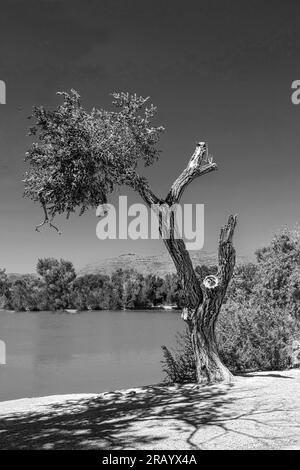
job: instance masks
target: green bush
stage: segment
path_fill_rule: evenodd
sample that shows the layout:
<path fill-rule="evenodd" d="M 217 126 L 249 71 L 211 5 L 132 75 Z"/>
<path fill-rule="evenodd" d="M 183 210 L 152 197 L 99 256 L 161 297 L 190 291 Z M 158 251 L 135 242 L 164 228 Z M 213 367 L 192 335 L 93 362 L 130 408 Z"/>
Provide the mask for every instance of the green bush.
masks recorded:
<path fill-rule="evenodd" d="M 255 303 L 262 305 L 270 305 L 284 309 L 288 309 L 291 314 L 296 318 L 300 320 L 300 230 L 290 230 L 286 228 L 278 234 L 274 236 L 269 245 L 261 249 L 256 252 L 258 264 L 257 265 L 255 284 L 253 291 L 255 298 Z"/>
<path fill-rule="evenodd" d="M 254 370 L 280 370 L 292 367 L 293 348 L 292 344 L 296 331 L 296 321 L 287 311 L 276 308 L 260 307 L 248 305 L 243 306 L 230 300 L 223 308 L 217 327 L 217 335 L 220 355 L 224 363 L 232 373 L 239 373 Z M 177 347 L 172 352 L 163 345 L 163 369 L 168 381 L 179 383 L 192 382 L 196 381 L 195 364 L 191 341 L 188 330 L 177 335 Z"/>
<path fill-rule="evenodd" d="M 242 305 L 232 302 L 228 302 L 224 307 L 219 320 L 217 330 L 220 355 L 223 361 L 232 372 L 242 372 L 250 370 L 272 370 L 285 369 L 292 366 L 292 343 L 295 336 L 296 328 L 296 323 L 287 310 L 264 306 L 264 308 L 251 305 Z"/>
<path fill-rule="evenodd" d="M 177 333 L 176 338 L 176 350 L 172 353 L 166 346 L 162 346 L 163 354 L 162 367 L 167 381 L 175 383 L 188 383 L 196 381 L 196 372 L 194 356 L 190 335 L 187 328 L 184 333 Z"/>

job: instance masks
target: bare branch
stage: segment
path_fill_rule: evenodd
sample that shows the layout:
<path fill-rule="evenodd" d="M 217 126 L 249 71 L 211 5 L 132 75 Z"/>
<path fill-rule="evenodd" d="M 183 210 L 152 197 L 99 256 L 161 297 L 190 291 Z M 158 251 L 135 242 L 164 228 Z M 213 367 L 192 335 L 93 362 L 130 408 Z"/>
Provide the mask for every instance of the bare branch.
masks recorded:
<path fill-rule="evenodd" d="M 184 241 L 181 239 L 174 238 L 174 220 L 172 217 L 170 227 L 170 238 L 163 238 L 163 241 L 173 261 L 183 288 L 187 294 L 186 296 L 187 306 L 194 309 L 202 300 L 202 293 L 200 285 L 196 275 L 194 269 L 189 253 L 186 248 Z M 157 197 L 150 189 L 147 183 L 141 182 L 137 188 L 142 198 L 150 208 L 151 205 L 164 204 L 165 202 Z M 162 218 L 159 219 L 159 227 L 160 233 L 162 236 Z"/>
<path fill-rule="evenodd" d="M 235 250 L 232 243 L 234 233 L 237 222 L 237 216 L 230 215 L 227 224 L 223 227 L 221 229 L 219 241 L 219 250 L 218 255 L 219 271 L 218 275 L 221 282 L 222 287 L 226 289 L 229 282 L 232 276 L 235 264 L 236 256 Z"/>
<path fill-rule="evenodd" d="M 163 201 L 156 196 L 149 187 L 147 183 L 145 182 L 140 182 L 138 187 L 137 189 L 140 195 L 145 202 L 150 208 L 152 204 L 153 205 L 157 204 L 161 204 L 165 201 Z"/>
<path fill-rule="evenodd" d="M 217 169 L 217 165 L 212 161 L 212 157 L 208 155 L 206 143 L 200 142 L 197 146 L 186 168 L 174 183 L 165 201 L 158 198 L 150 189 L 147 183 L 141 181 L 138 187 L 139 193 L 148 206 L 165 203 L 171 206 L 172 205 L 179 202 L 182 193 L 184 189 L 192 180 L 201 175 L 208 173 Z M 164 238 L 163 240 L 175 265 L 179 277 L 182 283 L 183 288 L 186 293 L 187 302 L 186 306 L 190 309 L 195 309 L 203 300 L 203 296 L 200 284 L 195 273 L 191 259 L 183 240 L 174 237 L 174 225 L 171 223 L 170 232 L 170 238 Z M 160 221 L 160 232 L 162 227 Z"/>
<path fill-rule="evenodd" d="M 36 226 L 35 230 L 38 232 L 40 232 L 39 228 L 40 228 L 46 224 L 49 223 L 49 226 L 57 231 L 60 236 L 61 234 L 61 233 L 57 227 L 52 223 L 53 219 L 52 217 L 50 221 L 47 210 L 46 205 L 45 203 L 41 201 L 41 205 L 43 209 L 44 213 L 44 219 L 41 223 Z"/>
<path fill-rule="evenodd" d="M 221 228 L 219 244 L 222 246 L 226 243 L 232 243 L 232 240 L 237 222 L 237 215 L 233 216 L 234 215 L 230 215 L 227 224 Z"/>
<path fill-rule="evenodd" d="M 190 309 L 194 309 L 199 306 L 203 299 L 203 294 L 190 257 L 189 253 L 186 248 L 184 241 L 181 239 L 176 239 L 173 237 L 171 232 L 170 238 L 163 239 L 166 247 L 175 265 L 178 276 L 182 284 L 182 287 L 185 293 L 186 306 Z"/>
<path fill-rule="evenodd" d="M 59 229 L 53 224 L 52 225 L 53 218 L 52 218 L 49 223 L 51 228 L 55 229 L 58 233 L 60 236 L 61 234 L 61 233 Z"/>
<path fill-rule="evenodd" d="M 48 214 L 47 211 L 46 206 L 42 201 L 41 203 L 44 213 L 44 219 L 41 223 L 36 226 L 35 230 L 38 232 L 40 232 L 39 228 L 40 228 L 45 225 L 45 224 L 49 222 Z"/>
<path fill-rule="evenodd" d="M 207 146 L 205 142 L 199 142 L 196 147 L 195 151 L 190 160 L 187 166 L 181 174 L 176 180 L 173 184 L 167 196 L 166 201 L 167 204 L 171 205 L 175 203 L 178 203 L 185 188 L 189 184 L 197 177 L 215 170 L 217 169 L 217 165 L 213 161 L 212 156 L 208 155 Z"/>

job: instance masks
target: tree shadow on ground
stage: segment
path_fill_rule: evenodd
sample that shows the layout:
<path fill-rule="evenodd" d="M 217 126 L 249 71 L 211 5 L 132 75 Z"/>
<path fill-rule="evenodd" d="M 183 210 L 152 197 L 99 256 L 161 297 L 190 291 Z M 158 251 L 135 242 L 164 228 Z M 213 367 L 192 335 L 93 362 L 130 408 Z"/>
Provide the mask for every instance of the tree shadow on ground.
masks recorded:
<path fill-rule="evenodd" d="M 117 392 L 108 393 L 95 398 L 82 399 L 78 401 L 71 400 L 60 404 L 48 405 L 44 412 L 18 413 L 3 418 L 0 430 L 0 449 L 85 449 L 89 448 L 108 449 L 132 449 L 143 444 L 156 443 L 164 438 L 151 433 L 152 424 L 157 430 L 158 421 L 163 426 L 166 419 L 174 422 L 174 429 L 177 433 L 188 429 L 186 440 L 186 448 L 193 448 L 192 439 L 194 433 L 202 426 L 213 425 L 221 419 L 226 417 L 225 407 L 233 399 L 226 397 L 227 386 L 222 388 L 214 386 L 200 388 L 191 386 L 163 386 L 146 387 L 140 392 L 125 395 Z M 135 432 L 137 425 L 141 422 L 140 432 Z M 147 427 L 143 426 L 146 419 Z"/>
<path fill-rule="evenodd" d="M 173 449 L 199 449 L 210 448 L 216 445 L 220 448 L 240 448 L 244 446 L 267 448 L 277 443 L 280 448 L 283 438 L 297 443 L 299 439 L 299 423 L 290 423 L 295 409 L 289 404 L 269 400 L 264 389 L 259 383 L 254 386 L 237 388 L 232 384 L 226 385 L 197 386 L 193 385 L 171 386 L 163 385 L 151 386 L 126 392 L 113 392 L 41 406 L 37 411 L 25 412 L 3 415 L 0 424 L 0 449 L 117 449 L 121 450 L 142 449 L 165 449 L 166 444 Z"/>

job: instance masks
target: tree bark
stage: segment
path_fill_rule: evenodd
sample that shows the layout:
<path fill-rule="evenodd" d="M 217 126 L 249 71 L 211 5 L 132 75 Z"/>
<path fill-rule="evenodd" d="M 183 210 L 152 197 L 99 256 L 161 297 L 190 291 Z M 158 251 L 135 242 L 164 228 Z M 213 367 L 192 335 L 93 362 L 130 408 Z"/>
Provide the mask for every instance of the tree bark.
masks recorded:
<path fill-rule="evenodd" d="M 170 237 L 163 240 L 169 253 L 173 260 L 185 294 L 185 307 L 182 313 L 183 320 L 187 323 L 191 336 L 195 359 L 197 379 L 198 383 L 228 382 L 232 381 L 232 374 L 222 362 L 219 355 L 216 338 L 216 324 L 229 282 L 232 276 L 235 264 L 235 252 L 232 241 L 237 220 L 237 216 L 230 216 L 226 225 L 221 229 L 218 254 L 218 272 L 216 276 L 207 276 L 201 283 L 197 277 L 192 262 L 183 240 L 174 237 L 174 217 L 171 226 Z M 178 203 L 185 188 L 191 181 L 197 177 L 217 169 L 216 165 L 208 155 L 206 144 L 201 141 L 197 146 L 187 166 L 173 184 L 165 200 L 158 199 L 147 186 L 141 185 L 139 192 L 146 203 L 150 206 L 154 204 L 167 204 L 171 206 Z M 161 234 L 162 229 L 160 225 Z"/>
<path fill-rule="evenodd" d="M 208 328 L 199 321 L 191 331 L 191 338 L 194 350 L 196 370 L 197 382 L 199 383 L 208 384 L 218 382 L 223 382 L 230 383 L 232 380 L 232 375 L 226 366 L 222 362 L 219 356 L 216 340 L 214 328 Z"/>
<path fill-rule="evenodd" d="M 222 381 L 229 382 L 232 380 L 232 374 L 222 362 L 219 355 L 216 338 L 216 324 L 227 289 L 229 283 L 232 276 L 235 264 L 235 251 L 232 244 L 232 240 L 237 220 L 236 216 L 230 216 L 227 224 L 221 230 L 219 242 L 219 246 L 218 261 L 219 267 L 217 275 L 211 275 L 206 277 L 201 284 L 201 288 L 203 293 L 203 301 L 195 310 L 183 309 L 182 317 L 187 323 L 190 331 L 195 357 L 197 379 L 199 383 L 209 383 Z"/>

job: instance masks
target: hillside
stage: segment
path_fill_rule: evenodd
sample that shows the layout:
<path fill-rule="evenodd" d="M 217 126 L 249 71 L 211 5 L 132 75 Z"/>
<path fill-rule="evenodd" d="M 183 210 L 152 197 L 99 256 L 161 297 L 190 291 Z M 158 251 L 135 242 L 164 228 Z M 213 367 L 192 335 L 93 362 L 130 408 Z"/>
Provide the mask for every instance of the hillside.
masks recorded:
<path fill-rule="evenodd" d="M 160 276 L 164 276 L 169 273 L 175 273 L 175 268 L 172 260 L 168 252 L 163 252 L 156 255 L 141 255 L 129 253 L 115 257 L 100 259 L 92 263 L 86 265 L 78 271 L 78 275 L 93 274 L 97 273 L 110 275 L 113 272 L 118 269 L 134 269 L 145 275 L 154 273 Z M 200 250 L 202 251 L 192 251 L 190 253 L 194 266 L 203 265 L 211 266 L 216 264 L 217 260 L 217 254 L 207 252 Z M 240 263 L 248 261 L 245 257 L 238 257 L 237 262 Z"/>
<path fill-rule="evenodd" d="M 77 269 L 77 275 L 82 276 L 86 274 L 97 274 L 97 273 L 110 275 L 118 269 L 133 269 L 145 275 L 154 273 L 162 277 L 169 273 L 175 273 L 176 271 L 172 260 L 167 252 L 162 252 L 156 255 L 142 255 L 130 253 L 124 254 L 114 257 L 99 259 L 92 263 L 88 263 L 81 268 Z M 192 251 L 190 254 L 194 266 L 201 265 L 212 266 L 217 264 L 217 257 L 216 253 L 203 251 Z M 35 273 L 20 274 L 18 273 L 7 273 L 10 281 L 13 282 L 24 277 L 25 275 L 34 278 L 40 277 Z M 245 263 L 249 261 L 246 257 L 238 256 L 237 259 L 237 264 Z"/>

